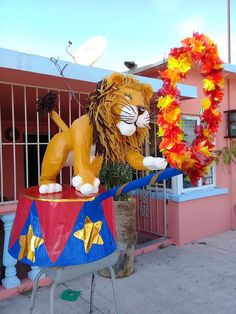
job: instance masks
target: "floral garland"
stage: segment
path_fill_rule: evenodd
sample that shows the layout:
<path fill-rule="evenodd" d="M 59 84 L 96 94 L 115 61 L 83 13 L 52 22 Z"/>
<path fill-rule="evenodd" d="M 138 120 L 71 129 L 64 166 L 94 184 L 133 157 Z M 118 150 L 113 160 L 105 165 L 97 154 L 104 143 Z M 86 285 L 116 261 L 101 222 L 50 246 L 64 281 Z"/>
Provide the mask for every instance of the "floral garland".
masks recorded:
<path fill-rule="evenodd" d="M 170 165 L 183 171 L 189 178 L 193 185 L 197 185 L 199 179 L 203 177 L 207 173 L 209 166 L 215 158 L 213 151 L 214 146 L 213 142 L 214 136 L 218 129 L 221 118 L 221 114 L 217 109 L 223 97 L 223 85 L 222 62 L 219 57 L 216 45 L 210 38 L 203 34 L 194 33 L 193 37 L 184 39 L 181 47 L 171 49 L 167 62 L 167 69 L 164 71 L 160 71 L 161 78 L 163 82 L 162 88 L 158 91 L 159 100 L 157 105 L 160 111 L 157 119 L 157 123 L 159 127 L 158 136 L 163 137 L 160 145 L 160 149 Z M 179 83 L 186 78 L 186 73 L 191 69 L 193 65 L 199 65 L 201 74 L 203 78 L 203 91 L 206 98 L 202 99 L 202 110 L 203 112 L 201 116 L 200 125 L 195 127 L 195 139 L 189 144 L 184 141 L 184 136 L 181 125 L 180 92 L 177 87 L 177 83 Z"/>

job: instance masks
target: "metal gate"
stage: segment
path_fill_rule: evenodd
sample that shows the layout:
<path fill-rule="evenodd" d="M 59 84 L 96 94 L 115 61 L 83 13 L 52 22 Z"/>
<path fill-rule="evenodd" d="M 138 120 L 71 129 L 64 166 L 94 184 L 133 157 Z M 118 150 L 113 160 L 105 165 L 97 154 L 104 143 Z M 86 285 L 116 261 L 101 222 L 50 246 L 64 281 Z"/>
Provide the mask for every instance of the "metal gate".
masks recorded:
<path fill-rule="evenodd" d="M 140 236 L 144 238 L 151 239 L 155 239 L 162 236 L 167 236 L 167 226 L 166 203 L 166 190 L 165 181 L 164 183 L 153 186 L 144 188 L 138 190 L 136 195 L 137 205 L 137 217 L 136 215 L 137 223 L 137 228 Z"/>
<path fill-rule="evenodd" d="M 17 203 L 18 191 L 23 188 L 38 184 L 42 156 L 46 146 L 52 135 L 58 132 L 58 128 L 51 121 L 49 117 L 40 117 L 36 109 L 37 98 L 49 91 L 48 86 L 33 86 L 4 82 L 0 82 L 0 205 L 4 205 L 8 203 Z M 49 89 L 58 94 L 57 101 L 58 112 L 63 116 L 63 120 L 65 120 L 66 124 L 70 125 L 73 120 L 85 112 L 85 109 L 88 93 L 74 91 L 76 97 L 71 97 L 71 93 L 67 90 L 58 89 Z M 60 183 L 70 183 L 72 175 L 72 169 L 68 168 L 60 172 Z"/>
<path fill-rule="evenodd" d="M 155 239 L 162 236 L 167 236 L 167 226 L 166 203 L 166 180 L 160 182 L 151 186 L 148 186 L 142 189 L 137 190 L 136 196 L 137 204 L 137 212 L 136 216 L 138 233 L 143 237 L 149 239 Z M 150 124 L 149 139 L 146 143 L 144 150 L 144 155 L 148 156 L 159 157 L 161 156 L 161 154 L 158 147 L 159 147 L 160 138 L 157 137 L 157 125 L 155 119 L 153 119 Z M 139 175 L 137 172 L 137 178 Z"/>

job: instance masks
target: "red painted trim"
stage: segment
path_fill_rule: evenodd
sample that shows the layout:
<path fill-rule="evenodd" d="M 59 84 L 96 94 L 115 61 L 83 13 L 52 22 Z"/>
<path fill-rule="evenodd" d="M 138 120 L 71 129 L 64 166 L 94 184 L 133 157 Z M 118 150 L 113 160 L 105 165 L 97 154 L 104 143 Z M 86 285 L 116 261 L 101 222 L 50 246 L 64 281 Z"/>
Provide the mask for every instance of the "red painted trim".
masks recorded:
<path fill-rule="evenodd" d="M 58 76 L 49 75 L 19 70 L 0 67 L 0 81 L 12 83 L 19 84 L 34 86 L 40 86 L 49 88 L 62 89 L 67 90 L 67 86 L 63 78 Z M 78 80 L 66 78 L 67 82 L 71 88 L 76 91 L 77 89 L 81 92 L 91 92 L 95 88 L 96 84 L 92 82 Z"/>
<path fill-rule="evenodd" d="M 15 204 L 8 204 L 0 205 L 0 215 L 12 214 L 16 212 L 17 203 Z"/>
<path fill-rule="evenodd" d="M 173 239 L 166 239 L 160 242 L 154 243 L 153 243 L 149 245 L 139 248 L 135 250 L 134 255 L 135 257 L 147 253 L 154 251 L 160 248 L 164 248 L 170 245 L 174 244 L 174 243 Z"/>
<path fill-rule="evenodd" d="M 25 292 L 31 290 L 33 287 L 34 282 L 28 279 L 23 279 L 21 285 L 17 287 L 9 289 L 5 289 L 4 287 L 0 286 L 0 301 L 1 301 Z M 52 280 L 48 277 L 45 278 L 40 280 L 39 281 L 39 287 L 47 286 L 51 284 L 52 282 Z"/>

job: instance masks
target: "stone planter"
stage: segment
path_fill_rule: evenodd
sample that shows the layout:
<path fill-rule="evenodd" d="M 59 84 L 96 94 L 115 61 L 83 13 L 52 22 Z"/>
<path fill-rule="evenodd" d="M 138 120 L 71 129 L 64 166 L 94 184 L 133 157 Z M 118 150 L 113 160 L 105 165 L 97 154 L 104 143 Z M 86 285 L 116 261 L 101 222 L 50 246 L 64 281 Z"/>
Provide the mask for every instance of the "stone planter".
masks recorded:
<path fill-rule="evenodd" d="M 116 226 L 117 236 L 117 242 L 122 244 L 122 249 L 119 255 L 117 263 L 114 265 L 115 277 L 117 278 L 121 278 L 129 276 L 134 272 L 134 250 L 137 236 L 136 235 L 136 200 L 132 198 L 127 201 L 114 201 L 115 207 Z M 110 273 L 108 269 L 103 269 L 105 270 L 99 271 L 99 274 L 105 277 L 110 277 Z"/>

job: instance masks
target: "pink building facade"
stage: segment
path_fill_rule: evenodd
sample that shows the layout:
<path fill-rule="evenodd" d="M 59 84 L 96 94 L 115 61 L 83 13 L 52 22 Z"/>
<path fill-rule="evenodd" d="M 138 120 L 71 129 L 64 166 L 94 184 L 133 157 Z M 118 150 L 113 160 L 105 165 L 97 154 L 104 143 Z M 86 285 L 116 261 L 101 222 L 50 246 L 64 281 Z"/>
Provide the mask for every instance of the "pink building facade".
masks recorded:
<path fill-rule="evenodd" d="M 183 183 L 183 179 L 179 178 L 175 184 L 175 188 L 168 193 L 167 217 L 168 225 L 168 236 L 178 245 L 182 245 L 201 238 L 236 228 L 236 165 L 232 162 L 225 166 L 222 161 L 212 166 L 212 172 L 209 179 L 203 180 L 198 188 L 188 187 Z M 225 147 L 235 146 L 236 138 L 230 138 L 228 132 L 228 111 L 236 110 L 236 65 L 224 64 L 224 71 L 225 84 L 224 91 L 224 98 L 221 104 L 222 120 L 219 130 L 216 136 L 216 149 L 221 149 Z M 192 69 L 184 83 L 185 84 L 197 87 L 197 99 L 183 100 L 181 108 L 182 114 L 188 121 L 199 120 L 201 109 L 201 99 L 203 98 L 202 83 L 202 77 L 197 69 Z M 138 75 L 152 77 L 156 77 L 159 69 L 163 69 L 164 63 L 158 63 L 128 72 Z M 233 128 L 236 127 L 236 119 L 233 123 Z M 171 182 L 176 181 L 176 177 Z"/>
<path fill-rule="evenodd" d="M 43 120 L 36 114 L 36 101 L 39 95 L 43 95 L 49 90 L 59 93 L 58 106 L 60 113 L 67 124 L 85 112 L 88 94 L 93 90 L 97 82 L 112 72 L 107 70 L 68 63 L 58 60 L 56 66 L 50 59 L 21 53 L 0 48 L 0 177 L 0 234 L 5 234 L 4 239 L 0 245 L 5 246 L 0 256 L 6 269 L 0 288 L 0 300 L 15 294 L 26 286 L 30 287 L 39 269 L 35 268 L 28 272 L 28 279 L 21 281 L 17 277 L 15 267 L 16 261 L 8 255 L 7 248 L 12 224 L 17 204 L 18 193 L 20 189 L 37 183 L 40 171 L 40 160 L 48 140 L 57 130 L 48 118 Z M 137 208 L 137 228 L 152 236 L 162 235 L 166 245 L 171 244 L 182 245 L 201 238 L 236 228 L 236 166 L 232 163 L 226 166 L 220 163 L 212 166 L 208 176 L 199 182 L 199 187 L 192 187 L 183 175 L 174 178 L 164 185 L 137 192 L 140 203 L 146 203 L 143 209 Z M 185 82 L 179 86 L 183 100 L 182 105 L 182 111 L 185 131 L 190 141 L 193 135 L 194 125 L 199 122 L 202 79 L 197 70 L 192 70 Z M 236 139 L 227 137 L 228 124 L 226 111 L 236 110 L 236 66 L 224 64 L 225 82 L 225 96 L 221 105 L 222 114 L 222 121 L 216 137 L 216 147 L 220 149 L 233 144 Z M 158 71 L 165 65 L 161 63 L 135 69 L 129 73 L 136 76 L 140 81 L 150 83 L 156 93 L 163 83 L 158 77 Z M 145 153 L 158 156 L 158 148 L 157 127 L 154 119 L 151 125 L 150 142 L 145 144 Z M 60 176 L 60 182 L 69 184 L 72 174 L 72 170 L 66 170 Z M 156 248 L 161 244 L 153 243 L 146 251 Z M 152 105 L 155 111 L 157 96 L 155 92 Z M 144 199 L 143 195 L 148 195 L 148 199 Z M 137 254 L 145 252 L 141 250 Z"/>

